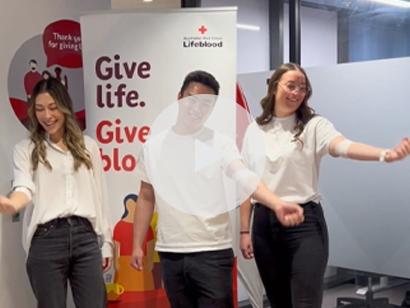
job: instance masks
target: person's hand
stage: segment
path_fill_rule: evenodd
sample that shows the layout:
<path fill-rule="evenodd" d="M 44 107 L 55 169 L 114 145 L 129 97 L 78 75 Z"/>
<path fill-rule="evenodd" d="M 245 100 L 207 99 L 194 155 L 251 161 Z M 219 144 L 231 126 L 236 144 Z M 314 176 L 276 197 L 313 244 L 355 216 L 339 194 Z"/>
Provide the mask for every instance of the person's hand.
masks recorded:
<path fill-rule="evenodd" d="M 410 138 L 406 137 L 394 148 L 386 153 L 385 160 L 387 162 L 392 162 L 404 159 L 406 156 L 410 155 Z"/>
<path fill-rule="evenodd" d="M 103 257 L 102 264 L 103 271 L 104 273 L 106 272 L 111 268 L 112 264 L 112 258 L 108 257 L 104 258 Z"/>
<path fill-rule="evenodd" d="M 138 247 L 133 249 L 131 265 L 134 268 L 139 271 L 142 271 L 143 269 L 143 265 L 144 253 L 143 249 Z"/>
<path fill-rule="evenodd" d="M 282 202 L 279 206 L 276 207 L 275 212 L 276 216 L 279 221 L 283 226 L 290 227 L 295 226 L 301 224 L 304 220 L 303 209 L 299 204 L 293 203 Z"/>
<path fill-rule="evenodd" d="M 5 196 L 1 195 L 0 196 L 0 213 L 9 214 L 14 214 L 16 213 L 16 209 L 9 198 Z"/>
<path fill-rule="evenodd" d="M 244 258 L 247 259 L 251 259 L 254 257 L 252 241 L 251 242 L 251 237 L 249 233 L 245 233 L 247 234 L 241 234 L 240 237 L 240 249 Z"/>

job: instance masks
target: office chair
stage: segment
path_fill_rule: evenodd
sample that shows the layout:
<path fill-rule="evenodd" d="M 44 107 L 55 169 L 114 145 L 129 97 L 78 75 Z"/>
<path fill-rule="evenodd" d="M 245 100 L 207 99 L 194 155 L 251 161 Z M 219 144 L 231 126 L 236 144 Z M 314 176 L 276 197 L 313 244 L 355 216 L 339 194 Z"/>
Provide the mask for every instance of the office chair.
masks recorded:
<path fill-rule="evenodd" d="M 359 298 L 347 297 L 341 297 L 337 298 L 337 304 L 336 308 L 398 308 L 401 306 L 394 305 L 389 303 L 389 299 L 386 297 L 374 298 L 374 293 L 373 289 L 372 276 L 367 276 L 368 285 L 368 289 L 364 299 Z"/>

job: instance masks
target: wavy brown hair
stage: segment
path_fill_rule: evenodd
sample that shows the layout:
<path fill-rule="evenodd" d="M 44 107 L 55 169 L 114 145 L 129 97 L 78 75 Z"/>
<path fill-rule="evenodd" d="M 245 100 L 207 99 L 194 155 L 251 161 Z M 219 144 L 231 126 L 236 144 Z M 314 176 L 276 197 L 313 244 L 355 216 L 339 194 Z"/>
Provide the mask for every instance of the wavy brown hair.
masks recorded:
<path fill-rule="evenodd" d="M 278 84 L 284 74 L 290 71 L 300 71 L 304 75 L 306 83 L 307 91 L 305 96 L 301 104 L 295 113 L 296 115 L 295 133 L 293 141 L 299 141 L 303 143 L 299 138 L 305 126 L 316 114 L 312 108 L 308 106 L 308 100 L 312 94 L 311 84 L 305 70 L 295 63 L 285 63 L 276 69 L 269 80 L 268 88 L 266 96 L 262 98 L 260 103 L 262 107 L 262 114 L 256 118 L 256 122 L 260 125 L 265 125 L 273 121 L 275 107 L 276 97 L 275 95 L 277 90 Z"/>
<path fill-rule="evenodd" d="M 40 162 L 51 170 L 52 166 L 48 160 L 45 142 L 48 135 L 39 122 L 36 115 L 35 106 L 36 99 L 40 94 L 47 93 L 53 98 L 58 108 L 65 116 L 63 141 L 73 156 L 74 160 L 74 170 L 77 170 L 83 163 L 88 169 L 92 169 L 92 163 L 90 155 L 85 145 L 83 134 L 74 116 L 72 101 L 64 85 L 58 80 L 54 78 L 50 78 L 46 80 L 44 79 L 35 84 L 29 103 L 28 115 L 30 122 L 30 138 L 34 145 L 31 155 L 31 159 L 33 170 L 37 169 Z"/>

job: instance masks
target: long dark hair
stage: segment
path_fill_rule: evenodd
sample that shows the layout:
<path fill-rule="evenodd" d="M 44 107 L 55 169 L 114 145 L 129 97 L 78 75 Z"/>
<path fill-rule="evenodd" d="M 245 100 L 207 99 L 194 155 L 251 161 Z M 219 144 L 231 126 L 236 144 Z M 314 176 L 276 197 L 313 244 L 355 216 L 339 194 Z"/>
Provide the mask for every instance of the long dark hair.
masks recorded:
<path fill-rule="evenodd" d="M 35 110 L 35 103 L 37 96 L 43 93 L 48 93 L 54 100 L 58 108 L 64 115 L 64 134 L 63 136 L 64 142 L 73 156 L 74 160 L 74 169 L 77 170 L 83 163 L 88 169 L 92 168 L 92 164 L 90 156 L 85 146 L 84 137 L 82 132 L 74 116 L 71 98 L 63 84 L 58 80 L 54 78 L 42 79 L 37 83 L 33 90 L 28 111 L 30 122 L 30 138 L 34 145 L 34 148 L 31 155 L 33 170 L 37 169 L 39 163 L 43 163 L 47 168 L 52 169 L 51 165 L 47 159 L 46 147 L 44 142 L 46 138 L 46 132 L 38 121 Z"/>
<path fill-rule="evenodd" d="M 311 84 L 307 75 L 304 69 L 297 64 L 293 63 L 286 63 L 277 68 L 274 72 L 269 80 L 268 88 L 266 96 L 262 98 L 260 103 L 262 108 L 262 114 L 256 118 L 256 122 L 260 125 L 265 125 L 269 123 L 273 120 L 274 114 L 276 97 L 275 95 L 277 90 L 278 84 L 281 79 L 282 75 L 290 71 L 300 71 L 304 75 L 306 82 L 307 91 L 303 100 L 301 104 L 295 113 L 296 115 L 296 119 L 294 141 L 301 141 L 299 137 L 308 121 L 313 118 L 316 114 L 312 108 L 308 106 L 308 99 L 312 96 L 312 91 Z"/>

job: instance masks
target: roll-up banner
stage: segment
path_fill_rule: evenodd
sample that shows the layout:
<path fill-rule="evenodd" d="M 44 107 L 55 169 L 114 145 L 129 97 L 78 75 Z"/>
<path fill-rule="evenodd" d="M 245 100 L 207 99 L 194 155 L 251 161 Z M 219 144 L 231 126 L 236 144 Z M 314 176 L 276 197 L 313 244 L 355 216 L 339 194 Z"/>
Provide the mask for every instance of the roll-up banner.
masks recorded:
<path fill-rule="evenodd" d="M 99 143 L 105 171 L 107 175 L 108 189 L 117 254 L 114 270 L 106 275 L 106 280 L 110 307 L 151 307 L 169 307 L 160 277 L 158 254 L 154 250 L 156 218 L 155 214 L 147 234 L 145 247 L 147 267 L 141 273 L 130 267 L 132 247 L 132 224 L 139 186 L 136 174 L 138 167 L 138 153 L 149 136 L 150 131 L 155 120 L 165 108 L 175 103 L 184 78 L 190 72 L 196 70 L 204 70 L 215 76 L 221 86 L 220 95 L 224 97 L 224 102 L 231 102 L 229 106 L 224 106 L 226 120 L 231 116 L 234 124 L 235 118 L 236 43 L 236 8 L 219 8 L 215 9 L 173 9 L 175 10 L 98 12 L 81 17 L 81 25 L 85 94 L 87 134 L 95 138 Z"/>

